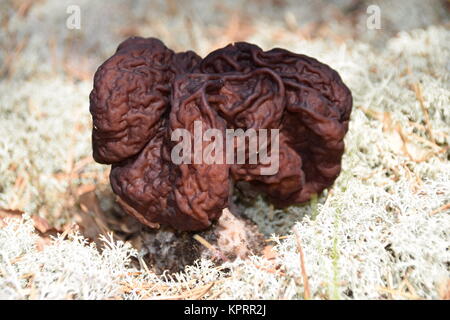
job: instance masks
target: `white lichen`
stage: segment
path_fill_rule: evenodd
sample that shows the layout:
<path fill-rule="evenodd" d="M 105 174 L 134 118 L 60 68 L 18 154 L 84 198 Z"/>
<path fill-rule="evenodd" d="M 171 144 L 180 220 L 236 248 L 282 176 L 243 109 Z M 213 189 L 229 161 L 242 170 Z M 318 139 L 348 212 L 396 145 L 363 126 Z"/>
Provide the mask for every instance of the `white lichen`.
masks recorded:
<path fill-rule="evenodd" d="M 407 15 L 401 16 L 398 1 L 369 1 L 380 5 L 383 16 L 383 30 L 365 30 L 365 13 L 356 19 L 357 39 L 338 43 L 329 39 L 308 40 L 308 34 L 295 29 L 328 18 L 330 33 L 345 35 L 355 32 L 351 23 L 333 20 L 336 8 L 348 7 L 348 0 L 337 1 L 320 11 L 326 1 L 287 1 L 276 10 L 240 1 L 201 2 L 184 0 L 181 8 L 162 1 L 134 1 L 130 8 L 117 1 L 106 4 L 81 1 L 44 1 L 34 4 L 24 17 L 16 13 L 13 0 L 0 3 L 0 118 L 0 208 L 15 209 L 42 216 L 56 226 L 70 222 L 77 207 L 77 188 L 87 185 L 108 189 L 107 168 L 92 161 L 90 136 L 91 124 L 88 97 L 93 69 L 106 59 L 133 26 L 136 34 L 159 37 L 176 50 L 195 49 L 202 55 L 239 37 L 268 49 L 276 46 L 313 56 L 335 68 L 352 91 L 354 103 L 341 174 L 333 187 L 311 203 L 276 210 L 260 198 L 244 212 L 257 223 L 263 233 L 274 240 L 276 257 L 270 260 L 257 256 L 216 266 L 211 260 L 201 260 L 177 274 L 160 276 L 133 268 L 129 260 L 138 254 L 130 245 L 104 237 L 104 248 L 97 248 L 75 231 L 54 239 L 44 246 L 38 245 L 39 239 L 29 218 L 0 221 L 0 299 L 131 299 L 158 298 L 301 299 L 305 297 L 297 240 L 302 244 L 311 299 L 382 299 L 441 298 L 441 288 L 449 282 L 450 244 L 450 169 L 448 148 L 450 136 L 450 31 L 439 23 L 442 13 L 440 1 L 411 1 Z M 79 4 L 82 14 L 82 29 L 69 31 L 65 26 L 67 4 Z M 97 19 L 99 12 L 115 19 Z M 300 239 L 293 236 L 292 227 L 297 229 Z M 88 79 L 76 72 L 88 72 Z"/>

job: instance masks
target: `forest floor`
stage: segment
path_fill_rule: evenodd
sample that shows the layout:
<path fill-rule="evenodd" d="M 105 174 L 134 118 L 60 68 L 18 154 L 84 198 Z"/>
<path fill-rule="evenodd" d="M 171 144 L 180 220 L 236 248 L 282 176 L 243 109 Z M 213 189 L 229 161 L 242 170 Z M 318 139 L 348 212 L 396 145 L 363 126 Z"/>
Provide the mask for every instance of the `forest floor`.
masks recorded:
<path fill-rule="evenodd" d="M 0 3 L 0 298 L 13 299 L 185 299 L 450 299 L 450 151 L 450 5 L 448 1 L 341 0 L 325 1 L 252 0 L 248 1 L 132 1 L 128 6 L 119 1 L 11 1 Z M 270 250 L 262 254 L 219 264 L 203 258 L 178 273 L 158 275 L 143 263 L 140 268 L 131 262 L 141 257 L 140 248 L 114 230 L 128 228 L 116 222 L 101 220 L 112 197 L 108 178 L 109 168 L 94 162 L 91 155 L 91 121 L 88 98 L 95 69 L 113 53 L 122 40 L 133 35 L 158 37 L 175 51 L 194 50 L 203 56 L 212 50 L 235 41 L 249 41 L 267 50 L 276 46 L 312 56 L 336 69 L 352 92 L 354 103 L 341 174 L 334 185 L 311 203 L 277 210 L 260 198 L 243 210 L 258 226 Z M 66 21 L 74 11 L 70 4 L 80 9 L 80 29 L 70 29 Z M 368 28 L 368 20 L 379 8 L 381 28 Z M 369 4 L 376 4 L 375 11 L 367 11 Z"/>

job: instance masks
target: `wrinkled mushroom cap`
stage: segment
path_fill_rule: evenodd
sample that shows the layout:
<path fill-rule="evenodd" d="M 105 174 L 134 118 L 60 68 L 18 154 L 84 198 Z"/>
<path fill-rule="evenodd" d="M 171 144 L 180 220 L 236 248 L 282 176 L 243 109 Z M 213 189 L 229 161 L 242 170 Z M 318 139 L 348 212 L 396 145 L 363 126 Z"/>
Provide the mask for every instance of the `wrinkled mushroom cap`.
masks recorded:
<path fill-rule="evenodd" d="M 158 39 L 133 37 L 120 44 L 115 54 L 100 66 L 94 77 L 94 87 L 90 96 L 90 111 L 93 117 L 93 156 L 98 163 L 113 164 L 110 177 L 113 191 L 117 194 L 124 209 L 150 228 L 164 223 L 180 230 L 200 230 L 206 228 L 217 219 L 228 203 L 233 182 L 245 181 L 264 194 L 278 207 L 308 201 L 313 194 L 318 193 L 332 184 L 340 172 L 345 136 L 352 106 L 352 95 L 336 71 L 312 58 L 276 48 L 265 52 L 257 46 L 242 42 L 230 45 L 210 53 L 204 60 L 193 52 L 174 53 Z M 175 144 L 170 136 L 176 129 L 184 129 L 193 134 L 195 121 L 201 121 L 203 131 L 215 129 L 223 133 L 228 129 L 279 129 L 279 170 L 273 175 L 261 175 L 261 168 L 268 166 L 262 163 L 250 164 L 187 163 L 173 164 L 170 155 Z M 204 148 L 209 143 L 202 141 Z"/>

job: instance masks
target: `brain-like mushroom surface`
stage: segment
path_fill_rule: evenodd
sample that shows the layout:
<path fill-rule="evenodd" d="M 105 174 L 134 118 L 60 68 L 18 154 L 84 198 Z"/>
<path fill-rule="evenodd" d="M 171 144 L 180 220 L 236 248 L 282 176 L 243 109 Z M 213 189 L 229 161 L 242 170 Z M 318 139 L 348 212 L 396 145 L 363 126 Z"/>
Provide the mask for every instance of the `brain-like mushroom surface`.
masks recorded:
<path fill-rule="evenodd" d="M 112 165 L 110 177 L 112 187 L 125 211 L 133 215 L 142 223 L 153 228 L 162 224 L 169 225 L 179 230 L 201 230 L 210 226 L 228 204 L 233 183 L 243 180 L 267 196 L 272 203 L 279 207 L 308 201 L 313 194 L 319 193 L 332 184 L 339 174 L 344 146 L 343 138 L 347 132 L 353 97 L 335 70 L 313 58 L 280 49 L 265 51 L 254 45 L 242 42 L 226 46 L 211 53 L 203 59 L 192 51 L 176 53 L 169 49 L 158 39 L 133 37 L 120 44 L 115 54 L 100 66 L 94 77 L 94 87 L 90 96 L 90 109 L 93 119 L 92 145 L 94 158 L 97 162 Z M 261 174 L 261 169 L 268 166 L 265 162 L 230 162 L 225 159 L 227 141 L 215 141 L 227 136 L 229 130 L 278 130 L 279 146 L 278 150 L 279 167 L 273 174 Z M 186 156 L 189 161 L 174 163 L 172 153 L 177 145 L 172 136 L 179 128 L 191 134 L 184 138 L 193 146 L 197 143 L 195 132 L 198 122 L 203 132 L 213 131 L 219 135 L 200 139 L 201 148 L 208 149 L 210 141 L 220 142 L 218 149 L 211 153 L 223 160 L 218 162 L 196 161 L 195 154 Z M 231 148 L 237 153 L 238 144 L 232 139 Z M 274 150 L 269 136 L 266 150 Z M 244 161 L 252 155 L 247 150 Z"/>

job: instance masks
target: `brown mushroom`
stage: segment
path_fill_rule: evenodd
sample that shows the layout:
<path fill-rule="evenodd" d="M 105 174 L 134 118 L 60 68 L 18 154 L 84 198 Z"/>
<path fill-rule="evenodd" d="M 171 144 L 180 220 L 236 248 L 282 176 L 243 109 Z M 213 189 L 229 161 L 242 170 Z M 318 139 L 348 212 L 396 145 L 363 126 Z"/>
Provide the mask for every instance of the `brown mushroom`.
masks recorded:
<path fill-rule="evenodd" d="M 245 181 L 266 195 L 277 207 L 308 201 L 312 195 L 330 186 L 339 174 L 344 146 L 343 139 L 347 131 L 353 96 L 336 71 L 312 58 L 280 49 L 275 49 L 265 52 L 258 47 L 247 43 L 237 43 L 215 51 L 202 60 L 194 52 L 174 53 L 157 39 L 131 38 L 121 44 L 114 55 L 101 65 L 94 78 L 94 88 L 90 96 L 90 110 L 93 117 L 93 153 L 95 161 L 112 165 L 110 178 L 113 190 L 119 197 L 124 209 L 150 227 L 166 224 L 180 230 L 198 230 L 208 228 L 228 204 L 232 184 L 238 181 Z M 190 145 L 195 145 L 195 124 L 200 122 L 203 132 L 211 128 L 226 136 L 227 129 L 279 129 L 279 170 L 271 175 L 262 175 L 260 169 L 268 165 L 260 161 L 255 163 L 229 163 L 225 160 L 219 163 L 196 162 L 192 155 L 186 163 L 176 164 L 170 156 L 176 145 L 171 136 L 178 128 L 190 133 Z M 209 142 L 203 139 L 200 144 L 207 149 Z M 226 141 L 221 141 L 221 150 L 226 151 Z M 267 147 L 270 152 L 274 147 L 269 139 Z M 250 152 L 245 152 L 245 161 L 251 157 Z"/>

